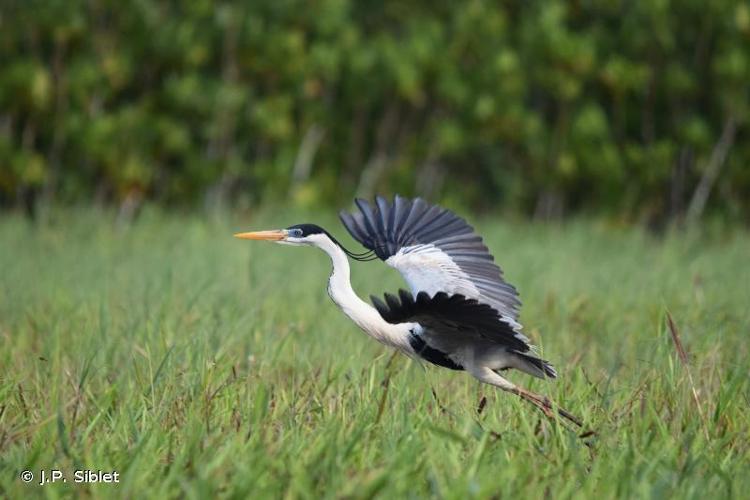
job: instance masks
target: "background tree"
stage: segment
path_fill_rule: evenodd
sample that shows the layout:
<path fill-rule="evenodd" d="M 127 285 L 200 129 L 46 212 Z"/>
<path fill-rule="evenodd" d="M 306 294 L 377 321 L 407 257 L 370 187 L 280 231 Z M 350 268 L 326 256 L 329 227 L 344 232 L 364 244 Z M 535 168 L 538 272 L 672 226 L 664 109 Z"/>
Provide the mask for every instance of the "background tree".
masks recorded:
<path fill-rule="evenodd" d="M 9 207 L 88 200 L 117 205 L 127 213 L 146 199 L 170 205 L 256 203 L 271 197 L 289 196 L 300 203 L 341 203 L 355 193 L 392 192 L 447 197 L 479 207 L 497 206 L 541 217 L 593 211 L 655 222 L 699 218 L 706 209 L 745 221 L 750 214 L 750 148 L 746 143 L 750 71 L 750 6 L 728 0 L 709 3 L 690 0 L 651 2 L 488 2 L 356 2 L 341 0 L 242 2 L 187 2 L 84 0 L 8 1 L 0 7 L 0 204 Z"/>

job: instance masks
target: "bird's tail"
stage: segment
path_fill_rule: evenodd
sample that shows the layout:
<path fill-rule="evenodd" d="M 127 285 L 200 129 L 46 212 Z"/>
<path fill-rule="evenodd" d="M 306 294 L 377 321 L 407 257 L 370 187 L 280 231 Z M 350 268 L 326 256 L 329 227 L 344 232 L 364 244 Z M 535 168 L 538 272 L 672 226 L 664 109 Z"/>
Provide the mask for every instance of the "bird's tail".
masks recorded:
<path fill-rule="evenodd" d="M 519 357 L 519 365 L 515 367 L 529 374 L 539 378 L 557 378 L 557 372 L 551 364 L 545 360 L 538 357 L 516 351 L 512 351 Z"/>

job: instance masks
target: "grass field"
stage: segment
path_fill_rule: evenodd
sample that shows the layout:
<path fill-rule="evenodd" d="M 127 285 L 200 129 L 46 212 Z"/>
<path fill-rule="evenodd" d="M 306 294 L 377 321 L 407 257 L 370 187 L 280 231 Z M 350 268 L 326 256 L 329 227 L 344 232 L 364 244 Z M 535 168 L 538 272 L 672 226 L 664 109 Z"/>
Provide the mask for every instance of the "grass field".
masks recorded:
<path fill-rule="evenodd" d="M 355 248 L 335 219 L 290 214 L 217 221 L 148 211 L 131 227 L 118 228 L 110 214 L 82 210 L 57 214 L 40 228 L 12 215 L 0 218 L 0 496 L 191 497 L 315 498 L 474 497 L 568 498 L 572 497 L 741 498 L 750 490 L 750 445 L 748 336 L 750 332 L 750 234 L 720 229 L 655 237 L 640 231 L 587 221 L 548 225 L 482 220 L 474 221 L 522 297 L 524 330 L 558 368 L 560 379 L 546 383 L 515 372 L 511 379 L 554 398 L 584 420 L 599 435 L 583 440 L 517 398 L 480 385 L 467 375 L 422 365 L 391 353 L 360 332 L 333 304 L 324 292 L 330 263 L 322 252 L 232 239 L 232 232 L 317 221 Z M 380 262 L 353 264 L 354 288 L 363 296 L 398 290 L 401 277 Z M 119 484 L 74 484 L 72 470 L 118 470 Z M 665 321 L 670 311 L 689 356 L 689 366 L 680 361 Z M 40 470 L 63 470 L 69 482 L 38 485 Z M 22 483 L 21 470 L 33 471 L 36 482 Z M 476 411 L 483 396 L 488 400 L 481 414 Z"/>

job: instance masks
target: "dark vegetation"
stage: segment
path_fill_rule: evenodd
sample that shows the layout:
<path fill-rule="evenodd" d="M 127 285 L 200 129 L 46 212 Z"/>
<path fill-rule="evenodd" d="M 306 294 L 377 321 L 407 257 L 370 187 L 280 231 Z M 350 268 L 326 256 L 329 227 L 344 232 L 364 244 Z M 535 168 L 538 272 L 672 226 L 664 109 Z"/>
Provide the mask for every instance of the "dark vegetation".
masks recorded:
<path fill-rule="evenodd" d="M 147 200 L 171 206 L 253 206 L 274 197 L 306 205 L 337 204 L 375 192 L 416 194 L 481 208 L 498 207 L 543 218 L 588 211 L 656 223 L 699 218 L 707 209 L 731 220 L 747 220 L 750 213 L 750 143 L 746 141 L 750 74 L 750 7 L 742 1 L 667 1 L 655 2 L 576 1 L 506 2 L 349 2 L 341 0 L 240 2 L 184 2 L 89 0 L 4 0 L 0 14 L 0 206 L 33 208 L 93 200 L 131 213 Z"/>

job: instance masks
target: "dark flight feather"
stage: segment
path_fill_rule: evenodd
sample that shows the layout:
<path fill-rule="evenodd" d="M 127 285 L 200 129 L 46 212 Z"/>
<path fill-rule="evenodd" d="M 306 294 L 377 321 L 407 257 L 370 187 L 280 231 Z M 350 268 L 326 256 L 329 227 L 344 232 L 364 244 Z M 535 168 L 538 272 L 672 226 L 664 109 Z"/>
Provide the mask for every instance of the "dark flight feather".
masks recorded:
<path fill-rule="evenodd" d="M 466 221 L 452 212 L 435 205 L 430 205 L 420 198 L 410 200 L 397 195 L 391 204 L 384 197 L 377 197 L 374 206 L 361 198 L 354 201 L 360 212 L 350 213 L 344 211 L 340 212 L 340 219 L 352 237 L 384 261 L 398 253 L 400 249 L 417 245 L 432 245 L 446 254 L 466 276 L 479 292 L 478 301 L 486 303 L 501 313 L 513 319 L 517 319 L 520 302 L 516 288 L 504 281 L 501 269 L 494 263 L 494 259 L 482 239 Z"/>
<path fill-rule="evenodd" d="M 486 339 L 520 353 L 529 352 L 530 345 L 518 337 L 512 326 L 503 320 L 496 310 L 487 305 L 460 295 L 451 295 L 441 292 L 432 297 L 424 292 L 419 293 L 415 300 L 409 291 L 401 289 L 398 297 L 385 293 L 385 303 L 372 296 L 372 301 L 376 309 L 387 322 L 395 324 L 409 322 L 423 323 L 428 326 L 436 321 L 458 330 L 471 331 Z"/>

